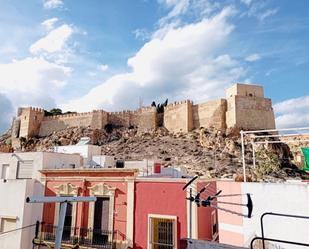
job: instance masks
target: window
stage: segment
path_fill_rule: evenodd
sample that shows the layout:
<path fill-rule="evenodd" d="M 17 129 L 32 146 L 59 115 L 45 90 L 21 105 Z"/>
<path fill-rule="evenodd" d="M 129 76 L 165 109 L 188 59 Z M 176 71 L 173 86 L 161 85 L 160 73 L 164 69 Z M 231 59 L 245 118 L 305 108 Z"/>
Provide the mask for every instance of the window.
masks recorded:
<path fill-rule="evenodd" d="M 22 161 L 18 162 L 17 179 L 30 179 L 32 178 L 33 166 L 33 161 L 29 161 L 31 160 L 27 161 Z"/>
<path fill-rule="evenodd" d="M 9 164 L 3 164 L 2 166 L 1 179 L 7 180 L 9 175 Z"/>
<path fill-rule="evenodd" d="M 217 226 L 217 220 L 216 211 L 214 211 L 216 210 L 212 211 L 212 217 L 211 215 L 212 219 L 212 239 L 215 240 L 217 239 L 217 234 L 218 236 L 217 229 L 218 229 Z"/>
<path fill-rule="evenodd" d="M 149 217 L 149 248 L 152 249 L 171 249 L 176 248 L 176 218 L 170 217 L 172 218 L 161 216 L 163 217 L 157 216 L 158 217 L 154 216 L 155 217 Z"/>
<path fill-rule="evenodd" d="M 0 221 L 0 233 L 3 232 L 9 231 L 15 229 L 16 229 L 16 219 L 12 218 L 1 218 Z"/>

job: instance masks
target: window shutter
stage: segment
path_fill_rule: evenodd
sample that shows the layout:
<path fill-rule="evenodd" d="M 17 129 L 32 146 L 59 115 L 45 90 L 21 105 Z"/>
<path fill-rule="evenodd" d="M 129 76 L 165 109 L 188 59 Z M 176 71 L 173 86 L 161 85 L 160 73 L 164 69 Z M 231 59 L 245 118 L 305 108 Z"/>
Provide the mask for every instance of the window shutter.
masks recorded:
<path fill-rule="evenodd" d="M 32 178 L 33 166 L 33 161 L 22 161 L 24 162 L 19 162 L 18 167 L 17 178 L 20 179 L 30 179 Z"/>

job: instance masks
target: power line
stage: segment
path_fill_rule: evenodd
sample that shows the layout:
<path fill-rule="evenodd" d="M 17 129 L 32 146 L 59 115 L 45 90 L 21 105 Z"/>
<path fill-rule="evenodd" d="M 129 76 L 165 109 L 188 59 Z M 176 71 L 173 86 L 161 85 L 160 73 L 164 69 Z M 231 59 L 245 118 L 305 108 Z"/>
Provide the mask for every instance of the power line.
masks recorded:
<path fill-rule="evenodd" d="M 23 227 L 11 230 L 3 232 L 0 233 L 0 236 L 2 236 L 2 235 L 17 231 L 25 229 L 31 227 L 36 226 L 36 223 L 34 224 Z"/>

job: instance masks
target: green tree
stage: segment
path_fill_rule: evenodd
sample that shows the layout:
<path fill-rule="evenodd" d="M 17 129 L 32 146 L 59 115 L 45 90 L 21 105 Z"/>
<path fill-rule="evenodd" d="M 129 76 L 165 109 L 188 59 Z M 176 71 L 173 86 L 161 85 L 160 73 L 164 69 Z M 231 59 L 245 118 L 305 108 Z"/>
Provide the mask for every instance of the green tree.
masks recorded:
<path fill-rule="evenodd" d="M 61 115 L 62 114 L 62 110 L 58 108 L 54 108 L 49 111 L 52 115 Z"/>
<path fill-rule="evenodd" d="M 166 99 L 165 102 L 164 102 L 160 104 L 156 104 L 156 103 L 154 100 L 151 105 L 152 107 L 156 107 L 157 113 L 164 113 L 164 109 L 167 105 L 168 103 L 168 99 Z"/>

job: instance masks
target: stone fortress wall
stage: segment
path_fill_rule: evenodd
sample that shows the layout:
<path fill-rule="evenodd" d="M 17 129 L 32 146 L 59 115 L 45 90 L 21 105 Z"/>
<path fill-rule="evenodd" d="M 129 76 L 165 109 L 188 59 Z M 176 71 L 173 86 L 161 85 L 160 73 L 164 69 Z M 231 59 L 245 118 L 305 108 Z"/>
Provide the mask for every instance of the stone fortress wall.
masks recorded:
<path fill-rule="evenodd" d="M 226 90 L 226 99 L 213 100 L 199 104 L 194 104 L 191 100 L 187 100 L 170 104 L 165 107 L 163 119 L 163 124 L 170 132 L 187 132 L 201 127 L 208 128 L 212 127 L 221 130 L 228 128 L 236 128 L 248 130 L 253 129 L 271 129 L 275 128 L 275 120 L 271 100 L 264 97 L 263 86 L 243 84 L 236 84 Z M 12 138 L 40 136 L 46 136 L 63 129 L 70 127 L 90 127 L 94 129 L 102 129 L 108 124 L 112 124 L 127 127 L 136 126 L 140 130 L 149 130 L 157 128 L 159 125 L 157 112 L 155 107 L 144 107 L 134 111 L 108 112 L 101 110 L 96 110 L 91 112 L 59 115 L 53 116 L 44 116 L 44 110 L 39 108 L 28 107 L 18 109 L 17 117 L 13 120 L 12 131 Z"/>

